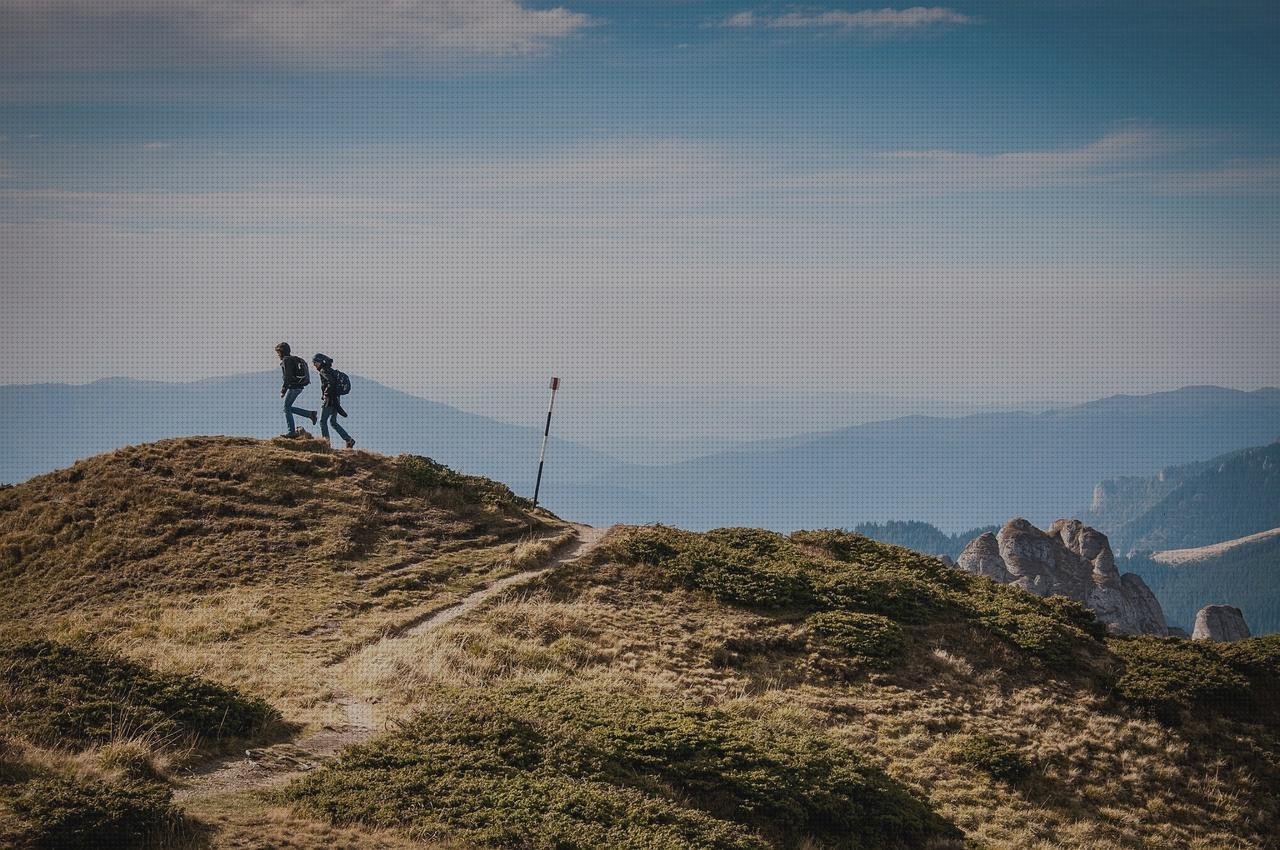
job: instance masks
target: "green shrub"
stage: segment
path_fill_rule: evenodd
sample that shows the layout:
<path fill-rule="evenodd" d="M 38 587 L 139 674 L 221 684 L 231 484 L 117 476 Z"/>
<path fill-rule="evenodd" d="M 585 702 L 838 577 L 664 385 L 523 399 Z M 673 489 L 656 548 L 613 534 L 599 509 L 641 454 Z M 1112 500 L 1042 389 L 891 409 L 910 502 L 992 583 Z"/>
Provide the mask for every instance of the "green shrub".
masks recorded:
<path fill-rule="evenodd" d="M 1248 707 L 1248 716 L 1253 719 L 1280 725 L 1280 633 L 1227 643 L 1213 643 L 1210 648 L 1231 668 L 1248 679 L 1251 701 Z"/>
<path fill-rule="evenodd" d="M 838 561 L 871 564 L 890 558 L 897 560 L 906 558 L 937 561 L 909 550 L 876 541 L 866 536 L 835 529 L 819 529 L 794 531 L 788 538 L 798 545 L 819 549 Z"/>
<path fill-rule="evenodd" d="M 838 562 L 859 565 L 865 568 L 893 568 L 907 571 L 939 590 L 959 587 L 967 574 L 945 565 L 939 558 L 875 540 L 860 534 L 839 530 L 826 529 L 796 531 L 789 536 L 789 540 L 798 546 L 818 550 Z"/>
<path fill-rule="evenodd" d="M 1249 711 L 1255 704 L 1248 680 L 1224 661 L 1216 646 L 1206 642 L 1139 637 L 1111 639 L 1107 644 L 1123 665 L 1114 690 L 1121 699 L 1150 711 L 1166 722 L 1176 721 L 1182 712 L 1194 706 L 1221 710 L 1236 714 Z"/>
<path fill-rule="evenodd" d="M 0 714 L 34 742 L 56 746 L 101 744 L 119 736 L 146 733 L 161 739 L 251 737 L 279 715 L 263 700 L 194 676 L 160 673 L 112 653 L 86 646 L 73 646 L 39 638 L 0 646 Z"/>
<path fill-rule="evenodd" d="M 810 560 L 778 534 L 754 529 L 720 529 L 704 534 L 696 534 L 660 526 L 635 529 L 605 553 L 603 557 L 616 557 L 630 563 L 643 563 L 659 567 L 674 581 L 688 588 L 704 590 L 724 601 L 760 608 L 774 609 L 809 606 L 813 601 Z"/>
<path fill-rule="evenodd" d="M 772 556 L 783 557 L 794 554 L 794 547 L 790 547 L 782 535 L 761 528 L 729 527 L 711 530 L 705 534 L 705 538 L 755 558 Z"/>
<path fill-rule="evenodd" d="M 0 834 L 8 846 L 46 850 L 77 850 L 81 848 L 130 848 L 146 846 L 179 823 L 180 814 L 170 803 L 171 792 L 166 786 L 153 782 L 128 780 L 117 782 L 56 776 L 32 778 L 23 784 L 0 788 L 0 804 L 11 811 L 16 822 L 9 835 Z"/>
<path fill-rule="evenodd" d="M 432 708 L 383 740 L 348 751 L 333 765 L 294 784 L 286 795 L 306 810 L 339 821 L 400 828 L 420 837 L 446 833 L 485 846 L 540 848 L 755 848 L 792 845 L 805 834 L 838 848 L 921 846 L 927 839 L 957 833 L 897 783 L 825 735 L 805 727 L 769 723 L 715 709 L 570 683 L 443 691 Z"/>
<path fill-rule="evenodd" d="M 1269 677 L 1280 677 L 1280 633 L 1238 641 L 1212 644 L 1214 651 L 1234 669 L 1245 674 Z"/>
<path fill-rule="evenodd" d="M 930 615 L 943 609 L 945 604 L 933 587 L 910 572 L 883 568 L 873 569 L 842 565 L 838 571 L 834 570 L 819 580 L 815 589 L 815 595 L 823 607 L 838 609 L 851 609 L 880 614 L 907 623 L 924 623 L 930 619 Z"/>
<path fill-rule="evenodd" d="M 1073 667 L 1077 659 L 1075 651 L 1082 637 L 1051 617 L 1035 612 L 1002 607 L 998 604 L 988 604 L 976 607 L 978 621 L 993 633 L 1027 654 L 1043 662 L 1053 669 L 1064 670 Z"/>
<path fill-rule="evenodd" d="M 453 490 L 465 500 L 479 503 L 496 504 L 532 509 L 532 502 L 513 493 L 507 486 L 483 477 L 465 475 L 425 457 L 405 454 L 396 458 L 396 468 L 402 484 L 419 493 L 439 489 Z"/>
<path fill-rule="evenodd" d="M 835 608 L 851 608 L 884 615 L 903 622 L 922 623 L 950 609 L 952 591 L 957 585 L 957 574 L 936 559 L 852 533 L 834 530 L 796 531 L 789 538 L 796 545 L 819 550 L 837 562 L 824 569 L 817 591 L 825 606 Z"/>
<path fill-rule="evenodd" d="M 1098 641 L 1104 640 L 1108 633 L 1106 626 L 1097 619 L 1093 611 L 1077 601 L 1064 596 L 1053 595 L 1042 599 L 1042 604 L 1057 618 L 1075 627 L 1088 636 Z"/>
<path fill-rule="evenodd" d="M 650 526 L 635 529 L 617 538 L 618 542 L 601 546 L 599 550 L 600 556 L 606 558 L 615 557 L 626 563 L 640 563 L 659 566 L 671 559 L 698 537 L 694 533 L 663 526 Z"/>
<path fill-rule="evenodd" d="M 813 594 L 809 578 L 800 565 L 778 556 L 754 557 L 708 538 L 698 542 L 681 551 L 663 565 L 670 575 L 688 587 L 706 590 L 722 600 L 760 608 L 781 608 L 803 606 L 812 602 Z"/>
<path fill-rule="evenodd" d="M 1055 597 L 1047 599 L 948 567 L 937 559 L 851 533 L 834 530 L 798 531 L 786 537 L 758 529 L 727 528 L 699 534 L 659 526 L 632 530 L 599 557 L 654 565 L 685 586 L 709 591 L 723 600 L 760 608 L 855 612 L 884 616 L 898 623 L 925 624 L 941 621 L 965 621 L 991 633 L 1029 657 L 1057 670 L 1073 670 L 1104 650 L 1100 639 L 1106 633 L 1091 612 L 1071 600 Z"/>
<path fill-rule="evenodd" d="M 954 756 L 958 762 L 970 765 L 995 778 L 1010 782 L 1015 782 L 1029 775 L 1034 768 L 1031 762 L 1017 747 L 993 736 L 979 735 L 966 738 L 954 749 Z"/>
<path fill-rule="evenodd" d="M 1018 588 L 1002 585 L 982 577 L 966 575 L 967 590 L 960 599 L 966 618 L 989 631 L 1028 656 L 1055 670 L 1066 671 L 1082 667 L 1088 658 L 1102 652 L 1103 648 L 1078 622 L 1087 623 L 1074 608 L 1059 598 L 1042 599 Z"/>
<path fill-rule="evenodd" d="M 822 642 L 850 656 L 859 663 L 874 667 L 887 668 L 903 656 L 906 646 L 906 637 L 904 631 L 897 623 L 882 615 L 835 611 L 814 613 L 807 618 L 806 623 Z"/>

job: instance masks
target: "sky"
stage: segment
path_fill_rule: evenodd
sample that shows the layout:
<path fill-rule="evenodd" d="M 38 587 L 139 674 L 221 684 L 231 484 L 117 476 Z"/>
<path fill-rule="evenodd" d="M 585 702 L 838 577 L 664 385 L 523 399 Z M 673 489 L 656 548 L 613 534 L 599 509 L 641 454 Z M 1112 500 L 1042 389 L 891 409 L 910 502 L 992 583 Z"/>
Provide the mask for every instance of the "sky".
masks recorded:
<path fill-rule="evenodd" d="M 557 373 L 596 427 L 677 438 L 775 436 L 899 412 L 1025 407 L 1210 382 L 1248 389 L 1280 382 L 1280 5 L 1273 2 L 974 1 L 922 6 L 830 0 L 813 4 L 615 0 L 0 0 L 0 382 L 86 381 L 111 375 L 175 381 L 271 367 L 275 342 L 328 352 L 346 370 L 485 414 L 518 421 L 541 404 L 547 376 Z"/>

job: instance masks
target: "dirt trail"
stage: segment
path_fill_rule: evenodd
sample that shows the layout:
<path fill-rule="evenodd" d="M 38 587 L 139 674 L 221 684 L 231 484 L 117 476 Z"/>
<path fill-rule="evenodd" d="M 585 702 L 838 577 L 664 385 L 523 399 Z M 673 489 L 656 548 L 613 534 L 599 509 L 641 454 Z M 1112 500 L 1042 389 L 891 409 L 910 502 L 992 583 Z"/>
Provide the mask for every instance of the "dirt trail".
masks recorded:
<path fill-rule="evenodd" d="M 329 725 L 299 740 L 247 751 L 243 756 L 228 757 L 203 766 L 184 778 L 174 795 L 176 801 L 199 799 L 230 793 L 282 785 L 300 774 L 319 766 L 345 748 L 371 739 L 383 729 L 376 724 L 373 704 L 335 690 L 332 703 L 345 719 L 341 726 Z M 566 563 L 584 556 L 600 543 L 608 529 L 574 524 L 576 538 L 556 551 L 546 565 L 509 576 L 473 592 L 459 602 L 436 611 L 411 627 L 360 649 L 383 645 L 387 641 L 409 640 L 442 627 L 470 613 L 509 590 L 527 583 Z M 332 670 L 342 664 L 340 659 L 326 669 Z"/>

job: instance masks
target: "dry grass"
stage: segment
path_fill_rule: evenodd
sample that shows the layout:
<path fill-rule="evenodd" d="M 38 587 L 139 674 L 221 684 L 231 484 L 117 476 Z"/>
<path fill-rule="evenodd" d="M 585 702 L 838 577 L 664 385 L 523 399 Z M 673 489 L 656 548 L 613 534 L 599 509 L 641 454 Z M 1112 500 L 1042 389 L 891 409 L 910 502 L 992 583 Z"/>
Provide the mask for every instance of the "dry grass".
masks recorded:
<path fill-rule="evenodd" d="M 651 689 L 763 715 L 783 711 L 806 718 L 871 755 L 881 767 L 928 799 L 939 813 L 961 827 L 972 846 L 1106 850 L 1139 847 L 1247 848 L 1275 845 L 1276 797 L 1243 749 L 1214 752 L 1227 738 L 1226 727 L 1175 728 L 1122 710 L 1078 682 L 1027 669 L 1006 647 L 970 643 L 972 635 L 939 633 L 916 647 L 898 670 L 846 678 L 812 663 L 797 624 L 782 622 L 665 583 L 643 567 L 602 564 L 561 570 L 526 595 L 491 607 L 483 616 L 424 637 L 370 661 L 366 671 L 370 688 L 397 688 L 406 706 L 444 684 L 482 685 L 526 677 L 541 679 L 623 677 Z M 958 742 L 976 734 L 1014 743 L 1035 768 L 1029 778 L 1011 783 L 997 780 L 954 758 Z"/>
<path fill-rule="evenodd" d="M 458 476 L 422 460 L 389 458 L 362 452 L 333 452 L 317 441 L 190 438 L 124 449 L 0 492 L 0 633 L 41 633 L 68 640 L 87 639 L 165 672 L 195 673 L 267 699 L 294 725 L 312 728 L 345 720 L 334 700 L 347 683 L 342 659 L 357 658 L 361 649 L 492 582 L 537 564 L 573 533 L 567 525 L 490 482 Z M 224 826 L 193 837 L 199 846 L 364 847 L 422 846 L 398 839 L 369 837 L 290 816 L 279 827 L 255 797 L 229 804 Z M 24 757 L 47 773 L 115 781 L 129 772 L 163 777 L 181 769 L 193 752 L 143 737 L 78 751 L 23 747 Z"/>
<path fill-rule="evenodd" d="M 71 638 L 88 637 L 164 671 L 195 672 L 264 697 L 295 722 L 326 723 L 331 684 L 326 667 L 483 585 L 534 563 L 562 540 L 566 526 L 492 484 L 482 489 L 466 480 L 422 483 L 396 460 L 364 452 L 332 453 L 320 441 L 189 438 L 124 449 L 0 492 L 0 573 L 9 590 L 0 601 L 0 615 L 13 624 Z"/>
<path fill-rule="evenodd" d="M 202 801 L 190 808 L 190 813 L 206 827 L 199 846 L 215 850 L 261 850 L 268 847 L 274 850 L 464 850 L 465 845 L 451 842 L 421 842 L 387 831 L 337 826 L 299 815 L 286 807 L 272 804 L 255 795 L 243 794 Z"/>
<path fill-rule="evenodd" d="M 691 699 L 761 718 L 818 726 L 859 750 L 961 828 L 972 847 L 1114 849 L 1139 847 L 1238 848 L 1280 846 L 1274 739 L 1238 724 L 1202 717 L 1185 726 L 1167 726 L 1120 707 L 1083 674 L 1030 665 L 1017 648 L 967 624 L 928 621 L 911 624 L 903 662 L 885 671 L 841 664 L 813 641 L 802 614 L 747 609 L 674 584 L 660 569 L 602 557 L 565 568 L 436 631 L 405 636 L 406 627 L 496 579 L 543 563 L 566 534 L 564 523 L 436 473 L 410 478 L 393 460 L 365 453 L 334 453 L 308 442 L 209 439 L 177 440 L 129 449 L 0 492 L 0 616 L 18 630 L 88 636 L 166 671 L 194 672 L 264 697 L 292 721 L 313 726 L 335 721 L 335 696 L 344 693 L 374 703 L 374 722 L 392 728 L 445 687 L 481 687 L 517 680 L 590 683 Z M 390 834 L 321 824 L 247 794 L 195 801 L 191 812 L 210 827 L 199 840 L 212 847 L 389 848 L 424 846 Z M 164 775 L 183 759 L 151 741 L 122 739 L 82 752 L 40 750 L 19 742 L 25 758 L 52 771 L 88 776 Z M 957 744 L 976 735 L 1010 743 L 1034 766 L 1027 779 L 1000 781 L 955 758 Z"/>

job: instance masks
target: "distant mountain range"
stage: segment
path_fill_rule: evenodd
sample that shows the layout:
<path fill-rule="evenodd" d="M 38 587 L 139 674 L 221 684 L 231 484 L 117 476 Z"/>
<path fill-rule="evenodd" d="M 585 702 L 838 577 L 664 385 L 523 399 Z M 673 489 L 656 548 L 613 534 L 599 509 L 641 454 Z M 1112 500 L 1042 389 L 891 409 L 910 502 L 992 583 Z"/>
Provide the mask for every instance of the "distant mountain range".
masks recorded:
<path fill-rule="evenodd" d="M 1119 396 L 1047 413 L 989 413 L 953 418 L 912 416 L 837 430 L 744 444 L 681 463 L 656 466 L 632 465 L 569 441 L 552 440 L 542 502 L 564 516 L 594 524 L 664 522 L 696 530 L 727 525 L 751 525 L 785 531 L 818 525 L 837 527 L 918 517 L 946 530 L 961 531 L 1022 515 L 1041 523 L 1076 514 L 1099 480 L 1152 475 L 1161 469 L 1269 442 L 1280 432 L 1280 390 L 1239 391 L 1214 387 L 1195 387 L 1147 396 Z M 189 434 L 274 435 L 284 428 L 278 400 L 278 373 L 273 371 L 179 384 L 118 379 L 78 385 L 0 386 L 1 481 L 13 482 L 125 444 Z M 465 471 L 497 479 L 526 495 L 531 491 L 541 428 L 511 426 L 355 377 L 348 424 L 359 445 L 387 453 L 418 452 Z M 530 411 L 531 422 L 540 425 L 541 411 Z"/>
<path fill-rule="evenodd" d="M 816 524 L 840 527 L 854 523 L 919 518 L 952 532 L 1023 516 L 1042 524 L 1077 514 L 1098 481 L 1119 476 L 1150 476 L 1160 469 L 1272 441 L 1280 428 L 1280 390 L 1239 391 L 1214 387 L 1194 387 L 1146 396 L 1119 396 L 1047 413 L 988 413 L 956 418 L 908 417 L 778 441 L 767 441 L 669 466 L 627 469 L 626 488 L 651 500 L 644 508 L 623 503 L 616 514 L 630 521 L 663 521 L 697 529 L 726 525 L 762 526 L 785 531 Z"/>
<path fill-rule="evenodd" d="M 1143 552 L 1206 546 L 1280 526 L 1280 441 L 1267 445 L 1234 451 L 1206 461 L 1168 467 L 1151 476 L 1127 477 L 1105 480 L 1096 487 L 1091 505 L 1082 519 L 1108 534 L 1116 553 Z"/>

